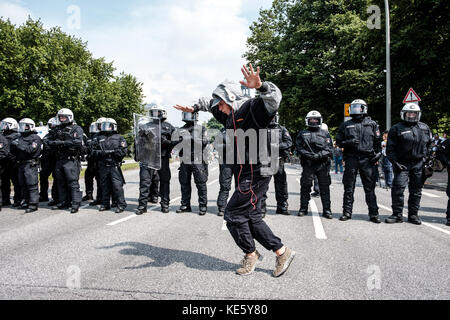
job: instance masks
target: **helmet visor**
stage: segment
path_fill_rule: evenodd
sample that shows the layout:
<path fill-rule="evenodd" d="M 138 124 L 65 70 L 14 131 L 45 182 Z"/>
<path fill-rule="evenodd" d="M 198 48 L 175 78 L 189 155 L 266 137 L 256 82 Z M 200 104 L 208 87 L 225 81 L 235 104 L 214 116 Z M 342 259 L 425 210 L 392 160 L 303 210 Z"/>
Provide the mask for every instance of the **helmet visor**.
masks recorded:
<path fill-rule="evenodd" d="M 101 131 L 104 132 L 111 132 L 115 131 L 115 124 L 110 122 L 103 122 L 101 125 Z"/>
<path fill-rule="evenodd" d="M 350 115 L 363 115 L 367 113 L 367 106 L 362 104 L 354 104 L 350 106 Z"/>
<path fill-rule="evenodd" d="M 93 125 L 92 123 L 89 129 L 89 132 L 92 133 L 98 133 L 99 131 L 99 127 L 97 123 L 94 123 Z"/>
<path fill-rule="evenodd" d="M 308 117 L 307 122 L 308 127 L 320 127 L 322 124 L 322 119 L 320 118 L 309 118 Z"/>
<path fill-rule="evenodd" d="M 19 123 L 19 132 L 23 133 L 27 132 L 31 132 L 34 128 L 32 128 L 32 125 L 27 123 Z"/>
<path fill-rule="evenodd" d="M 415 111 L 407 111 L 403 112 L 403 120 L 407 122 L 419 122 L 421 117 L 421 112 Z"/>
<path fill-rule="evenodd" d="M 10 124 L 6 122 L 2 121 L 0 123 L 0 131 L 8 131 L 10 128 Z"/>
<path fill-rule="evenodd" d="M 154 109 L 156 110 L 150 110 L 149 115 L 153 118 L 157 118 L 162 119 L 163 114 L 162 111 L 163 110 Z"/>

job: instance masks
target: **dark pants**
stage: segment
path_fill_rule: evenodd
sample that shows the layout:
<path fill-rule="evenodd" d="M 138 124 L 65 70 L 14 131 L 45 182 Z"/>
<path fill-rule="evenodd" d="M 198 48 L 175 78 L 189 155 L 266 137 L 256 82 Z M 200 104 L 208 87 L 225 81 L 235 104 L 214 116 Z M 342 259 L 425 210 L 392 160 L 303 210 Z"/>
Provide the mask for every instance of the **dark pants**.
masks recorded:
<path fill-rule="evenodd" d="M 314 165 L 310 166 L 306 165 L 303 168 L 301 180 L 301 209 L 307 210 L 311 197 L 310 193 L 314 178 L 318 180 L 317 184 L 320 192 L 323 209 L 323 211 L 331 211 L 330 188 L 331 183 L 330 170 L 330 166 L 327 162 L 323 164 Z"/>
<path fill-rule="evenodd" d="M 288 192 L 287 177 L 285 169 L 285 164 L 284 160 L 281 159 L 279 162 L 279 170 L 274 176 L 275 193 L 276 199 L 278 206 L 287 206 L 288 196 Z"/>
<path fill-rule="evenodd" d="M 139 197 L 139 208 L 147 208 L 148 201 L 149 199 L 150 189 L 152 184 L 153 178 L 156 173 L 157 172 L 153 169 L 148 168 L 143 166 L 140 166 L 140 176 Z"/>
<path fill-rule="evenodd" d="M 3 201 L 2 198 L 2 194 L 1 190 L 2 186 L 2 176 L 5 169 L 5 166 L 1 164 L 0 165 L 0 209 L 2 206 Z"/>
<path fill-rule="evenodd" d="M 219 179 L 220 189 L 218 197 L 217 204 L 219 211 L 221 210 L 225 210 L 228 200 L 232 182 L 233 174 L 233 170 L 231 165 L 223 164 L 222 164 L 218 167 L 220 168 Z"/>
<path fill-rule="evenodd" d="M 93 197 L 94 185 L 94 179 L 96 178 L 96 174 L 98 171 L 98 167 L 96 161 L 88 161 L 87 168 L 86 168 L 84 180 L 85 180 L 85 189 L 86 195 Z M 97 186 L 98 184 L 98 179 L 97 181 Z"/>
<path fill-rule="evenodd" d="M 449 170 L 448 173 L 448 181 L 447 190 L 446 190 L 448 198 L 447 209 L 447 219 L 450 220 L 450 169 L 447 170 Z"/>
<path fill-rule="evenodd" d="M 338 174 L 339 172 L 342 173 L 344 172 L 343 167 L 343 158 L 341 157 L 335 157 L 334 159 L 335 169 L 335 173 Z"/>
<path fill-rule="evenodd" d="M 169 159 L 170 159 L 167 155 L 166 157 L 162 157 L 161 162 L 162 160 L 162 165 L 161 170 L 158 171 L 159 181 L 159 194 L 161 198 L 161 205 L 164 207 L 168 207 L 170 203 L 170 184 L 171 178 L 170 163 Z"/>
<path fill-rule="evenodd" d="M 80 190 L 79 179 L 81 168 L 81 164 L 79 160 L 67 159 L 63 159 L 56 162 L 55 172 L 55 177 L 58 188 L 58 199 L 60 205 L 69 205 L 69 199 L 71 199 L 72 204 L 72 208 L 79 208 L 81 204 L 82 200 L 82 193 Z"/>
<path fill-rule="evenodd" d="M 40 180 L 40 198 L 47 202 L 48 198 L 49 180 L 50 175 L 54 174 L 56 164 L 56 160 L 46 158 L 41 161 L 42 164 L 40 174 L 39 172 Z M 58 202 L 58 194 L 57 183 L 54 177 L 54 180 L 51 192 L 53 201 Z"/>
<path fill-rule="evenodd" d="M 102 205 L 106 207 L 110 207 L 110 198 L 112 195 L 112 203 L 117 203 L 117 206 L 123 209 L 127 208 L 127 204 L 125 200 L 124 191 L 123 187 L 125 182 L 122 177 L 119 167 L 116 165 L 110 165 L 99 161 L 99 167 L 100 181 L 102 192 L 102 197 L 101 201 Z"/>
<path fill-rule="evenodd" d="M 14 204 L 20 204 L 21 200 L 21 190 L 18 178 L 18 167 L 12 163 L 8 163 L 5 167 L 9 169 L 4 171 L 2 177 L 2 199 L 3 205 L 10 205 L 11 183 L 12 182 L 14 189 Z"/>
<path fill-rule="evenodd" d="M 408 216 L 417 216 L 420 208 L 420 203 L 422 195 L 422 189 L 424 184 L 423 175 L 423 161 L 417 161 L 419 162 L 408 164 L 404 164 L 408 169 L 405 171 L 400 171 L 394 168 L 394 178 L 391 192 L 392 198 L 392 204 L 393 214 L 396 216 L 403 216 L 404 200 L 404 192 L 407 185 L 409 189 L 408 212 Z"/>
<path fill-rule="evenodd" d="M 372 163 L 371 165 L 369 158 L 363 157 L 360 158 L 356 157 L 349 157 L 345 159 L 346 164 L 343 178 L 344 190 L 343 212 L 345 216 L 351 217 L 353 212 L 354 194 L 357 176 L 359 171 L 365 194 L 365 199 L 369 209 L 369 217 L 378 217 L 378 206 L 375 191 L 376 184 L 374 172 L 376 168 Z"/>
<path fill-rule="evenodd" d="M 191 185 L 191 176 L 194 175 L 194 181 L 196 185 L 198 193 L 199 200 L 198 201 L 200 207 L 207 207 L 207 187 L 206 183 L 208 179 L 208 164 L 186 164 L 182 163 L 179 169 L 179 180 L 181 187 L 182 196 L 181 205 L 186 206 L 190 206 L 191 200 L 191 194 L 192 190 Z"/>
<path fill-rule="evenodd" d="M 19 171 L 18 179 L 21 187 L 22 193 L 22 199 L 32 208 L 37 208 L 39 203 L 38 175 L 38 164 L 27 163 L 23 163 L 19 165 Z"/>
<path fill-rule="evenodd" d="M 320 189 L 319 180 L 317 176 L 318 175 L 314 175 L 313 184 L 313 189 L 315 193 L 320 194 Z"/>
<path fill-rule="evenodd" d="M 255 244 L 255 240 L 259 242 L 264 248 L 275 252 L 283 247 L 282 240 L 275 236 L 263 219 L 261 208 L 261 199 L 268 189 L 271 177 L 263 177 L 258 174 L 253 176 L 253 182 L 251 186 L 252 176 L 241 176 L 235 191 L 230 200 L 225 211 L 225 219 L 228 229 L 232 236 L 235 242 L 245 254 L 249 254 L 255 252 L 256 248 Z M 239 173 L 239 166 L 234 165 L 232 170 L 237 178 Z M 256 207 L 253 206 L 251 197 L 256 203 Z M 254 194 L 252 197 L 251 189 Z"/>
<path fill-rule="evenodd" d="M 158 172 L 159 171 L 156 171 L 152 178 L 152 182 L 150 188 L 150 192 L 149 196 L 150 198 L 155 197 L 159 197 L 159 192 L 160 178 Z"/>

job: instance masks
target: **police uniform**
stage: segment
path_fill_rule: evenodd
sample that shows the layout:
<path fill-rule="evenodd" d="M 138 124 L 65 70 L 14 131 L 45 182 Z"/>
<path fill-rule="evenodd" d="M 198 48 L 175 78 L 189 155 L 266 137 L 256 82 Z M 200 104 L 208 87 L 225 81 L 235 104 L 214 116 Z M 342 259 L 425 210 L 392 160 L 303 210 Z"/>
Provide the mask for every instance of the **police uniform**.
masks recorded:
<path fill-rule="evenodd" d="M 400 220 L 403 216 L 404 200 L 404 191 L 409 180 L 409 190 L 408 215 L 410 222 L 417 224 L 421 224 L 418 214 L 422 193 L 422 189 L 425 181 L 423 173 L 424 161 L 431 153 L 432 143 L 432 134 L 430 128 L 426 124 L 421 122 L 415 123 L 410 123 L 403 121 L 390 128 L 386 150 L 387 156 L 389 160 L 393 165 L 394 177 L 391 193 L 392 197 L 392 204 L 393 216 Z M 403 166 L 403 168 L 398 167 Z"/>
<path fill-rule="evenodd" d="M 27 212 L 31 212 L 37 210 L 39 202 L 38 175 L 39 160 L 42 150 L 42 139 L 35 133 L 22 133 L 18 139 L 13 141 L 11 145 L 11 150 L 15 157 L 19 167 L 18 174 L 18 178 L 22 192 L 22 198 L 24 201 L 22 208 L 27 209 Z"/>
<path fill-rule="evenodd" d="M 184 158 L 183 150 L 179 153 L 181 161 L 179 172 L 179 180 L 181 187 L 182 198 L 181 201 L 181 206 L 177 213 L 187 212 L 191 212 L 191 195 L 192 191 L 191 186 L 191 176 L 193 176 L 197 189 L 200 215 L 206 214 L 208 201 L 207 194 L 208 169 L 208 165 L 203 158 L 203 152 L 208 144 L 208 141 L 206 137 L 206 128 L 195 124 L 195 122 L 187 122 L 184 126 L 180 128 L 180 132 L 187 132 L 183 139 L 191 139 L 191 156 L 189 160 L 189 155 L 186 156 L 187 160 L 182 158 Z M 195 145 L 200 146 L 201 154 L 195 156 Z"/>
<path fill-rule="evenodd" d="M 14 207 L 19 207 L 22 199 L 21 196 L 22 192 L 18 178 L 18 165 L 14 156 L 11 151 L 11 143 L 19 138 L 20 134 L 17 132 L 8 130 L 3 132 L 4 136 L 7 140 L 10 147 L 10 151 L 9 155 L 6 160 L 4 160 L 6 167 L 10 169 L 4 171 L 2 177 L 2 205 L 7 206 L 11 205 L 10 198 L 11 189 L 10 186 L 12 181 L 14 189 Z"/>
<path fill-rule="evenodd" d="M 448 177 L 448 181 L 447 190 L 446 190 L 448 198 L 446 216 L 447 214 L 447 226 L 450 226 L 450 139 L 448 139 L 441 143 L 437 153 L 439 158 L 441 162 L 444 167 L 447 167 Z"/>
<path fill-rule="evenodd" d="M 343 123 L 339 128 L 336 138 L 337 145 L 344 149 L 344 160 L 346 164 L 343 179 L 344 188 L 343 215 L 342 220 L 351 219 L 353 211 L 354 193 L 357 174 L 360 174 L 365 194 L 371 220 L 379 224 L 379 211 L 375 190 L 376 184 L 374 170 L 378 170 L 375 165 L 381 155 L 381 136 L 378 124 L 369 117 L 365 116 L 361 119 L 353 118 L 353 119 Z"/>
<path fill-rule="evenodd" d="M 126 156 L 128 149 L 126 139 L 117 133 L 111 132 L 103 132 L 99 138 L 99 144 L 100 150 L 95 151 L 97 159 L 103 159 L 99 161 L 99 168 L 100 182 L 102 193 L 102 202 L 101 211 L 107 210 L 111 208 L 110 201 L 110 196 L 112 196 L 112 200 L 117 203 L 117 208 L 116 213 L 122 213 L 127 206 L 125 199 L 123 186 L 126 184 L 120 167 L 124 157 Z"/>
<path fill-rule="evenodd" d="M 297 152 L 300 156 L 301 164 L 303 168 L 301 180 L 301 203 L 299 216 L 303 216 L 308 214 L 308 207 L 311 197 L 311 187 L 316 176 L 318 180 L 323 209 L 323 213 L 326 218 L 331 218 L 331 211 L 330 188 L 331 182 L 330 171 L 333 143 L 328 131 L 318 128 L 309 128 L 299 133 L 296 140 L 296 148 Z"/>
<path fill-rule="evenodd" d="M 54 128 L 55 129 L 50 129 L 49 133 L 43 138 L 43 148 L 41 160 L 40 183 L 40 202 L 48 201 L 49 177 L 51 175 L 55 176 L 54 172 L 55 170 L 57 158 L 56 154 L 56 150 L 49 145 L 49 141 L 56 140 L 56 133 L 58 129 Z M 55 205 L 59 203 L 58 198 L 58 191 L 56 179 L 54 179 L 53 182 L 52 191 L 51 189 L 52 201 L 48 204 L 51 206 Z"/>
<path fill-rule="evenodd" d="M 8 156 L 9 158 L 10 149 L 8 140 L 0 133 L 0 190 L 2 186 L 2 175 L 6 168 L 7 162 Z M 2 192 L 0 192 L 0 212 L 1 210 L 3 201 L 2 200 Z"/>
<path fill-rule="evenodd" d="M 49 142 L 51 146 L 56 148 L 57 158 L 55 169 L 55 177 L 58 188 L 58 196 L 59 204 L 51 209 L 55 210 L 68 208 L 71 201 L 72 213 L 77 213 L 82 202 L 82 193 L 80 189 L 79 178 L 81 170 L 81 155 L 84 142 L 83 139 L 83 129 L 79 126 L 75 124 L 62 124 L 56 134 L 56 139 Z"/>

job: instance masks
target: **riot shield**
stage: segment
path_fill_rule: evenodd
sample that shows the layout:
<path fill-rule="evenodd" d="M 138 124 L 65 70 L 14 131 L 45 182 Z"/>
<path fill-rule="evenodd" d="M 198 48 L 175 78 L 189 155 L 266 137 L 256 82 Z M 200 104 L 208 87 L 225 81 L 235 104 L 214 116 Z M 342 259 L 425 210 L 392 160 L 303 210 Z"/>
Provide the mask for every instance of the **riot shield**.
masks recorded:
<path fill-rule="evenodd" d="M 140 164 L 142 166 L 157 170 L 161 170 L 161 122 L 159 118 L 153 118 L 142 115 L 134 114 L 134 123 L 135 145 L 136 159 Z"/>

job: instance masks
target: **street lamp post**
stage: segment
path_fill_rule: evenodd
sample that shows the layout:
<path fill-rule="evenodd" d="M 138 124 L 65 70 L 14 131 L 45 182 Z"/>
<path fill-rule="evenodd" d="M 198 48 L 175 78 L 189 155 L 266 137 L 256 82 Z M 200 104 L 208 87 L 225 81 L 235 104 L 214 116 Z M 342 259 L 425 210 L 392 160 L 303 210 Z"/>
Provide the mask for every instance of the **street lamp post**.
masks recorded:
<path fill-rule="evenodd" d="M 387 130 L 390 130 L 391 126 L 391 76 L 390 53 L 390 20 L 389 5 L 388 0 L 385 0 L 386 22 L 386 118 L 386 126 Z"/>

